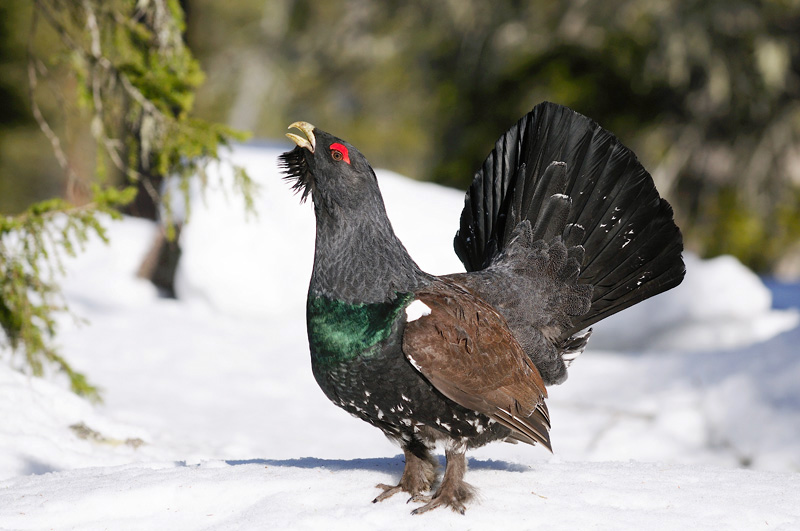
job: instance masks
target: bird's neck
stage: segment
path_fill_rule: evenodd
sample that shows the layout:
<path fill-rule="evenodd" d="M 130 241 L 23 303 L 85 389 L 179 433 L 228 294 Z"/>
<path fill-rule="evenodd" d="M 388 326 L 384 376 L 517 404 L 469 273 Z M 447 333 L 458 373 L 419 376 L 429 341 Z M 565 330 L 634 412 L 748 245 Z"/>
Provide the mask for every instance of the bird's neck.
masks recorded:
<path fill-rule="evenodd" d="M 330 211 L 315 207 L 317 221 L 314 265 L 309 292 L 310 297 L 322 297 L 350 304 L 381 303 L 393 300 L 401 293 L 408 293 L 428 283 L 430 277 L 422 272 L 394 233 L 381 201 L 376 204 L 368 205 L 356 212 Z"/>

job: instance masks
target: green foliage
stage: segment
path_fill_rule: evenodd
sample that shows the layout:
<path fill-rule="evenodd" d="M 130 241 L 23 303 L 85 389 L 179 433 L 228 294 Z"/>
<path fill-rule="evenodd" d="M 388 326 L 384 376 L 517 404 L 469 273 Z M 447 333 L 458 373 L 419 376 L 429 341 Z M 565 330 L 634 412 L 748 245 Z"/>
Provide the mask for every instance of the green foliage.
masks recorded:
<path fill-rule="evenodd" d="M 159 184 L 166 178 L 175 179 L 187 205 L 191 179 L 206 181 L 205 166 L 222 158 L 220 148 L 247 135 L 220 124 L 209 122 L 190 116 L 196 91 L 205 78 L 199 65 L 183 42 L 184 15 L 177 0 L 35 0 L 28 72 L 33 116 L 51 144 L 58 161 L 67 176 L 67 190 L 78 190 L 73 201 L 54 199 L 36 203 L 17 216 L 0 216 L 0 347 L 4 341 L 13 352 L 24 354 L 20 366 L 35 375 L 42 375 L 48 363 L 67 374 L 74 392 L 99 400 L 99 392 L 59 354 L 54 344 L 58 313 L 68 310 L 56 281 L 63 268 L 62 257 L 78 254 L 92 234 L 107 242 L 103 219 L 120 217 L 119 209 L 146 193 L 151 204 L 160 205 Z M 65 72 L 77 82 L 75 100 L 89 120 L 89 129 L 98 149 L 95 167 L 80 173 L 63 148 L 65 138 L 53 129 L 39 106 L 39 81 L 49 81 L 54 71 Z M 246 207 L 252 210 L 254 186 L 246 171 L 236 167 L 235 188 L 243 194 Z M 59 44 L 57 54 L 36 55 L 35 44 L 42 33 L 56 36 Z M 168 233 L 172 231 L 170 201 L 166 201 Z M 122 179 L 113 179 L 107 168 L 115 168 Z"/>
<path fill-rule="evenodd" d="M 800 189 L 788 194 L 765 216 L 751 208 L 739 190 L 733 187 L 727 187 L 715 196 L 710 226 L 704 228 L 704 236 L 708 244 L 707 252 L 711 255 L 733 254 L 758 271 L 768 271 L 773 269 L 784 251 L 800 239 L 800 199 Z"/>
<path fill-rule="evenodd" d="M 95 193 L 96 202 L 76 208 L 60 198 L 33 204 L 25 213 L 17 216 L 0 218 L 0 328 L 4 334 L 6 343 L 15 351 L 24 353 L 24 364 L 35 376 L 42 376 L 46 361 L 67 374 L 74 392 L 99 400 L 98 390 L 60 356 L 52 343 L 56 330 L 55 312 L 66 311 L 66 305 L 54 280 L 55 275 L 63 271 L 62 256 L 75 256 L 93 233 L 107 242 L 106 231 L 99 219 L 102 213 L 117 219 L 120 215 L 115 208 L 133 199 L 134 187 L 123 190 L 96 188 Z"/>
<path fill-rule="evenodd" d="M 190 116 L 197 88 L 204 82 L 204 73 L 184 43 L 181 33 L 184 27 L 183 14 L 176 0 L 85 0 L 68 4 L 57 0 L 36 0 L 36 5 L 43 17 L 57 33 L 67 53 L 54 58 L 56 62 L 66 61 L 79 82 L 79 101 L 91 115 L 91 133 L 111 163 L 130 180 L 137 183 L 156 204 L 160 202 L 158 186 L 164 177 L 181 179 L 180 190 L 188 190 L 187 181 L 202 172 L 210 160 L 219 160 L 219 145 L 226 146 L 233 140 L 244 140 L 247 135 L 224 125 L 205 121 Z M 246 173 L 240 172 L 244 179 L 250 181 Z M 98 161 L 101 170 L 105 163 Z"/>

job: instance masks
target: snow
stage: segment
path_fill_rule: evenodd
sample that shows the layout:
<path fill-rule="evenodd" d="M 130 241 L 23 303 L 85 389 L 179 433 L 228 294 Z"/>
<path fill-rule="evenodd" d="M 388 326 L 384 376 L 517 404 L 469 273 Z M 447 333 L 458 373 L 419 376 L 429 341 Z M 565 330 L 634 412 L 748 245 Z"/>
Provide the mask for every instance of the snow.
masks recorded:
<path fill-rule="evenodd" d="M 313 255 L 314 227 L 311 205 L 301 205 L 277 172 L 275 159 L 282 146 L 238 147 L 231 156 L 261 183 L 257 218 L 247 221 L 240 201 L 217 186 L 195 201 L 181 239 L 184 250 L 178 278 L 179 301 L 159 299 L 155 289 L 133 275 L 157 228 L 132 218 L 110 225 L 111 246 L 91 241 L 85 253 L 68 263 L 64 289 L 72 310 L 91 324 L 61 318 L 59 343 L 64 356 L 104 390 L 105 404 L 95 406 L 69 392 L 62 375 L 32 378 L 10 369 L 7 350 L 0 353 L 0 529 L 404 529 L 428 525 L 445 529 L 494 529 L 504 524 L 519 528 L 580 529 L 799 529 L 800 525 L 800 366 L 797 305 L 785 303 L 792 288 L 772 284 L 782 309 L 772 309 L 771 293 L 755 275 L 728 256 L 704 261 L 687 255 L 688 278 L 682 286 L 597 325 L 587 351 L 571 365 L 569 381 L 548 391 L 555 454 L 525 445 L 494 444 L 471 452 L 467 479 L 480 493 L 464 517 L 443 509 L 412 518 L 403 495 L 372 505 L 376 484 L 397 482 L 402 471 L 402 455 L 380 432 L 330 404 L 312 378 L 305 336 L 304 304 Z M 463 201 L 463 193 L 377 171 L 394 229 L 423 269 L 438 274 L 461 270 L 451 246 Z M 229 168 L 221 167 L 223 181 L 230 178 Z"/>
<path fill-rule="evenodd" d="M 603 321 L 596 326 L 592 339 L 592 347 L 632 350 L 686 350 L 701 351 L 731 348 L 766 339 L 796 327 L 800 322 L 797 310 L 772 311 L 772 294 L 759 278 L 731 256 L 723 256 L 703 261 L 688 253 L 685 257 L 687 272 L 684 281 L 676 288 Z"/>
<path fill-rule="evenodd" d="M 375 482 L 396 480 L 402 469 L 402 458 L 395 458 L 324 460 L 310 458 L 293 460 L 215 461 L 192 466 L 166 462 L 134 467 L 85 468 L 64 474 L 18 478 L 11 483 L 15 498 L 0 492 L 0 500 L 18 502 L 15 512 L 5 517 L 5 525 L 15 529 L 45 529 L 55 524 L 64 529 L 265 529 L 284 530 L 418 529 L 424 524 L 436 529 L 498 529 L 503 521 L 513 522 L 516 528 L 581 529 L 722 529 L 726 530 L 793 529 L 798 517 L 796 492 L 800 487 L 800 476 L 705 467 L 616 462 L 600 463 L 544 463 L 531 467 L 471 459 L 470 479 L 482 487 L 480 503 L 471 504 L 465 516 L 440 510 L 421 516 L 411 516 L 406 501 L 398 496 L 376 505 L 367 501 L 376 495 Z"/>

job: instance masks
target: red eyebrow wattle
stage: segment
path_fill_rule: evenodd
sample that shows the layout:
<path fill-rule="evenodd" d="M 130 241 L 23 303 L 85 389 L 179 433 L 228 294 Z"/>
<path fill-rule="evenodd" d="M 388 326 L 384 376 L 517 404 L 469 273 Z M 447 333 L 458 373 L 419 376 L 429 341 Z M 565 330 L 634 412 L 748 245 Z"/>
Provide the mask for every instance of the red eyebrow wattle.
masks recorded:
<path fill-rule="evenodd" d="M 340 152 L 344 158 L 342 160 L 350 165 L 350 161 L 348 149 L 340 143 L 335 143 L 330 146 L 330 149 Z"/>

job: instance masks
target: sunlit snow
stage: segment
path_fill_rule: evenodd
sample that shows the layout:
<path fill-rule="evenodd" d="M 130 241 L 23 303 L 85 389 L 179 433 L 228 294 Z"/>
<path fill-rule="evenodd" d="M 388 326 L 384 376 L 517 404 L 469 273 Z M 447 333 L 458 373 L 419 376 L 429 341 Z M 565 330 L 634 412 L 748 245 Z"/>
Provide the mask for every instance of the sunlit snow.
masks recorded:
<path fill-rule="evenodd" d="M 0 351 L 0 529 L 347 529 L 499 529 L 800 529 L 800 332 L 796 310 L 772 310 L 771 295 L 759 279 L 730 256 L 704 261 L 688 255 L 686 280 L 681 287 L 596 325 L 587 350 L 571 367 L 567 383 L 548 389 L 554 456 L 541 448 L 497 443 L 471 452 L 467 480 L 481 492 L 464 517 L 443 509 L 413 518 L 403 495 L 375 505 L 375 484 L 398 482 L 402 469 L 402 453 L 376 430 L 332 405 L 318 388 L 311 373 L 304 323 L 306 290 L 313 258 L 314 222 L 311 204 L 300 205 L 276 169 L 276 147 L 240 147 L 232 154 L 261 184 L 257 218 L 246 221 L 241 202 L 216 183 L 192 205 L 190 224 L 183 230 L 177 301 L 158 298 L 155 288 L 134 275 L 157 227 L 132 218 L 110 225 L 111 246 L 91 241 L 86 252 L 68 263 L 63 287 L 73 312 L 91 324 L 62 317 L 58 342 L 65 357 L 104 390 L 104 405 L 95 406 L 69 393 L 61 375 L 31 378 L 9 368 L 10 352 Z M 422 269 L 439 275 L 462 269 L 451 247 L 463 202 L 463 193 L 381 171 L 377 173 L 396 231 Z M 230 169 L 222 167 L 223 180 L 230 180 Z"/>

